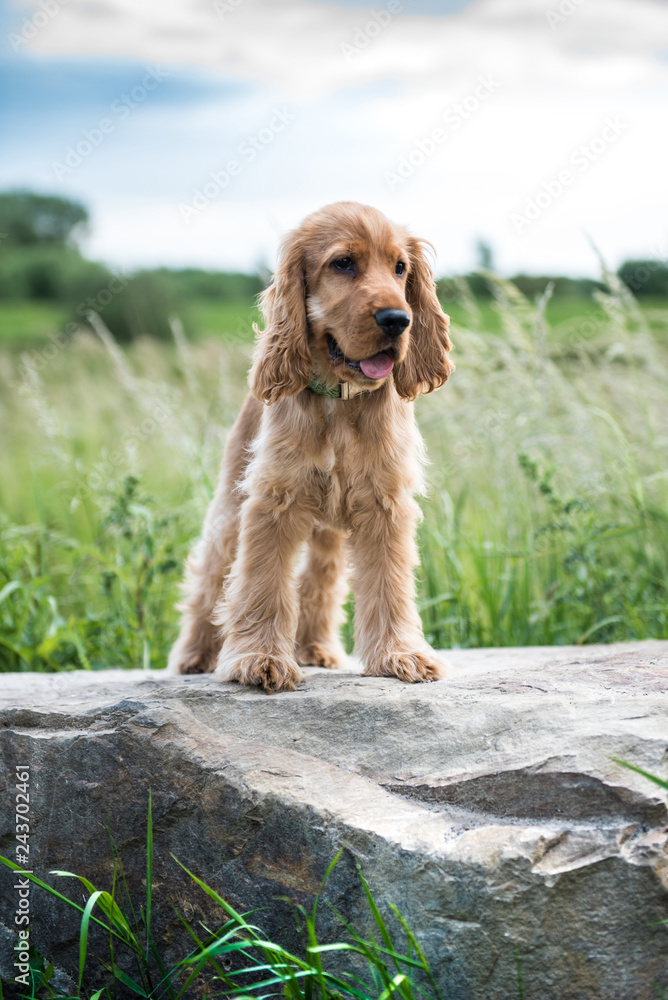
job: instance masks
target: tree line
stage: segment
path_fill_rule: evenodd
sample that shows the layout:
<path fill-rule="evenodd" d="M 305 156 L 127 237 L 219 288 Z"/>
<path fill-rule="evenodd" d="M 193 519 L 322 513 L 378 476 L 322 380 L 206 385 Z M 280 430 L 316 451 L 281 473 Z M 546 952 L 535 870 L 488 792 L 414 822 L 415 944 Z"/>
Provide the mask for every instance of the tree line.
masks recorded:
<path fill-rule="evenodd" d="M 144 333 L 160 338 L 170 336 L 169 319 L 172 314 L 187 315 L 187 303 L 195 300 L 250 303 L 264 285 L 264 278 L 258 275 L 209 271 L 195 268 L 138 270 L 130 274 L 117 274 L 103 264 L 87 259 L 79 246 L 89 227 L 89 213 L 84 204 L 58 196 L 42 195 L 27 191 L 0 192 L 0 300 L 45 301 L 64 305 L 71 321 L 83 320 L 91 309 L 102 313 L 105 321 L 117 338 L 124 342 Z M 668 297 L 668 265 L 664 259 L 655 256 L 645 260 L 627 260 L 617 273 L 637 297 Z M 519 274 L 510 279 L 528 298 L 540 294 L 549 280 L 554 282 L 554 297 L 590 298 L 594 289 L 604 287 L 596 280 L 563 276 L 532 276 Z M 490 298 L 492 294 L 483 269 L 464 275 L 474 296 L 481 299 Z M 444 278 L 439 281 L 439 292 L 446 301 L 457 294 L 457 279 Z M 491 263 L 491 253 L 487 247 L 487 260 Z"/>

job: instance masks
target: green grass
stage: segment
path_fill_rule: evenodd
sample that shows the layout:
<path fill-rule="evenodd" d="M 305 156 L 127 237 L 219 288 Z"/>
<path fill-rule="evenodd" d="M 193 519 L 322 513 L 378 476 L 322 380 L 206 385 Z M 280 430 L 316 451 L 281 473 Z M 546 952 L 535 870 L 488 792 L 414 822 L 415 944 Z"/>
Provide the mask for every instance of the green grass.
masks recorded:
<path fill-rule="evenodd" d="M 498 304 L 493 300 L 475 300 L 473 310 L 460 300 L 443 301 L 444 310 L 450 315 L 452 323 L 456 326 L 467 325 L 473 319 L 474 325 L 479 327 L 490 333 L 501 333 L 503 329 L 503 319 Z M 602 312 L 596 302 L 580 298 L 560 298 L 550 300 L 546 309 L 546 318 L 551 328 L 588 313 L 599 316 Z"/>
<path fill-rule="evenodd" d="M 47 339 L 48 335 L 61 329 L 67 319 L 65 308 L 53 303 L 0 301 L 0 342 L 15 349 L 36 348 Z M 252 322 L 259 320 L 259 314 L 251 299 L 231 302 L 200 299 L 189 303 L 188 312 L 191 328 L 197 332 L 197 338 L 220 337 L 228 342 L 253 342 Z M 503 320 L 497 303 L 487 300 L 473 302 L 473 311 L 460 299 L 442 302 L 455 327 L 468 326 L 473 319 L 473 325 L 490 333 L 502 333 Z M 561 325 L 587 317 L 595 323 L 605 321 L 607 315 L 596 301 L 579 298 L 557 298 L 547 302 L 546 315 L 549 327 L 559 338 Z M 660 335 L 666 336 L 665 311 L 668 305 L 665 300 L 646 298 L 639 305 L 640 312 L 649 326 Z"/>
<path fill-rule="evenodd" d="M 49 873 L 61 879 L 76 879 L 89 895 L 84 905 L 1 854 L 0 863 L 80 914 L 78 967 L 66 970 L 77 977 L 76 991 L 68 996 L 53 987 L 54 965 L 31 945 L 29 985 L 15 983 L 23 1000 L 58 997 L 62 1000 L 113 1000 L 118 996 L 136 996 L 151 1000 L 176 1000 L 191 995 L 236 997 L 258 1000 L 280 995 L 291 1000 L 442 1000 L 437 982 L 419 942 L 399 909 L 389 901 L 385 917 L 365 878 L 359 862 L 355 862 L 367 907 L 371 932 L 361 933 L 330 905 L 338 924 L 341 940 L 323 942 L 319 936 L 318 910 L 329 878 L 344 850 L 340 851 L 327 870 L 309 911 L 292 902 L 301 939 L 300 948 L 290 950 L 269 938 L 257 924 L 249 919 L 254 913 L 243 913 L 172 855 L 173 860 L 218 907 L 225 922 L 214 932 L 202 923 L 191 923 L 175 910 L 191 949 L 171 967 L 164 956 L 165 944 L 174 945 L 173 929 L 161 938 L 155 932 L 153 896 L 154 880 L 154 844 L 151 796 L 149 792 L 147 823 L 145 880 L 142 889 L 129 886 L 119 853 L 111 837 L 112 877 L 109 890 L 100 890 L 82 875 L 60 870 Z M 98 928 L 104 929 L 109 957 L 91 957 L 90 934 Z M 611 759 L 667 791 L 667 781 L 622 759 Z M 525 996 L 522 956 L 515 947 L 517 1000 Z M 354 955 L 357 975 L 345 970 L 340 962 Z M 667 995 L 658 984 L 654 984 L 658 996 Z"/>
<path fill-rule="evenodd" d="M 50 334 L 56 334 L 70 318 L 66 307 L 55 303 L 28 301 L 0 301 L 0 343 L 14 350 L 37 349 L 46 343 Z M 218 302 L 214 300 L 196 300 L 189 304 L 188 311 L 189 325 L 198 332 L 199 337 L 222 337 L 228 342 L 253 342 L 252 322 L 260 319 L 252 299 L 229 302 Z"/>
<path fill-rule="evenodd" d="M 594 298 L 559 297 L 549 299 L 545 306 L 546 332 L 550 343 L 557 345 L 567 337 L 570 329 L 574 324 L 582 327 L 585 334 L 595 333 L 598 326 L 607 322 L 607 314 L 601 301 Z M 449 315 L 454 326 L 472 326 L 488 333 L 501 334 L 505 329 L 503 314 L 504 304 L 498 300 L 470 300 L 461 295 L 454 299 L 441 301 L 445 310 Z M 665 299 L 644 298 L 637 303 L 638 312 L 643 322 L 665 338 L 667 333 L 665 319 L 665 314 L 668 303 Z"/>
<path fill-rule="evenodd" d="M 0 301 L 0 344 L 10 344 L 14 346 L 31 346 L 45 340 L 50 333 L 54 333 L 62 328 L 66 320 L 66 309 L 53 303 L 29 301 Z"/>
<path fill-rule="evenodd" d="M 146 878 L 141 903 L 137 905 L 137 890 L 130 891 L 119 854 L 112 839 L 113 873 L 110 890 L 99 890 L 84 876 L 60 870 L 49 874 L 79 881 L 89 895 L 84 906 L 1 855 L 0 862 L 81 915 L 77 991 L 68 998 L 53 989 L 54 966 L 31 946 L 29 985 L 15 983 L 26 1000 L 58 996 L 65 1000 L 114 1000 L 119 988 L 122 996 L 136 996 L 151 1000 L 178 1000 L 185 995 L 266 998 L 279 995 L 291 1000 L 362 1000 L 441 1000 L 436 981 L 417 939 L 396 905 L 389 903 L 393 924 L 383 915 L 356 860 L 356 866 L 371 918 L 372 934 L 362 935 L 334 910 L 344 941 L 320 942 L 318 935 L 318 908 L 329 877 L 343 851 L 329 865 L 310 911 L 293 903 L 303 942 L 298 954 L 269 939 L 259 926 L 248 919 L 253 913 L 239 913 L 227 900 L 173 856 L 173 860 L 218 907 L 225 922 L 214 932 L 200 922 L 193 924 L 176 911 L 191 949 L 171 968 L 163 958 L 164 942 L 155 936 L 153 917 L 153 827 L 150 795 L 146 842 Z M 88 986 L 92 982 L 89 937 L 99 926 L 107 935 L 108 958 L 96 959 L 95 986 Z M 362 964 L 366 977 L 341 970 L 341 957 L 356 956 L 358 970 Z M 100 965 L 104 971 L 105 986 L 99 987 Z"/>
<path fill-rule="evenodd" d="M 190 314 L 193 328 L 200 331 L 200 337 L 217 336 L 224 338 L 227 343 L 252 343 L 254 338 L 252 326 L 253 322 L 259 322 L 261 318 L 259 312 L 251 301 L 231 303 L 199 300 L 190 305 Z"/>
<path fill-rule="evenodd" d="M 610 274 L 608 294 L 551 324 L 548 303 L 527 302 L 509 282 L 497 282 L 494 309 L 498 330 L 490 334 L 484 311 L 461 290 L 453 333 L 457 370 L 447 387 L 416 404 L 431 463 L 420 536 L 419 598 L 427 636 L 437 647 L 577 643 L 668 636 L 668 436 L 668 304 L 654 303 L 646 314 Z M 251 354 L 251 308 L 196 304 L 205 335 L 191 343 L 140 340 L 123 351 L 85 330 L 56 351 L 40 342 L 26 350 L 29 366 L 14 346 L 0 350 L 0 423 L 3 430 L 0 475 L 0 670 L 162 666 L 177 628 L 176 602 L 182 561 L 199 528 L 214 485 L 225 437 L 246 394 L 245 376 Z"/>

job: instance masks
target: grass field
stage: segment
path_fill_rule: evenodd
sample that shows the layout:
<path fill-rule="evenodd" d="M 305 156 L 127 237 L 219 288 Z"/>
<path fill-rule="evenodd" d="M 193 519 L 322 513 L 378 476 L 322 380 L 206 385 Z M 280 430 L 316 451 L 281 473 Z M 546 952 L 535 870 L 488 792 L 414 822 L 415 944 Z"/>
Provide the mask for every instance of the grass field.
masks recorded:
<path fill-rule="evenodd" d="M 668 636 L 666 567 L 668 562 L 668 303 L 652 302 L 642 308 L 608 275 L 609 291 L 594 302 L 531 303 L 506 282 L 498 281 L 494 303 L 474 302 L 463 288 L 457 301 L 444 304 L 452 316 L 457 371 L 444 390 L 418 401 L 417 411 L 430 456 L 430 496 L 424 501 L 419 592 L 426 632 L 436 646 L 565 643 Z M 251 350 L 252 305 L 193 304 L 198 326 L 209 333 L 190 343 L 163 344 L 145 339 L 122 351 L 90 330 L 55 345 L 48 338 L 62 318 L 32 305 L 0 309 L 0 420 L 3 440 L 0 475 L 0 669 L 61 669 L 76 666 L 162 666 L 178 622 L 174 609 L 182 561 L 197 533 L 212 487 L 225 437 L 245 393 L 245 374 Z"/>
<path fill-rule="evenodd" d="M 51 303 L 0 301 L 0 344 L 15 350 L 37 347 L 48 339 L 49 334 L 61 328 L 68 319 L 65 308 Z M 188 313 L 193 329 L 199 332 L 197 338 L 219 336 L 226 341 L 253 341 L 252 322 L 258 320 L 259 315 L 252 301 L 220 302 L 213 300 L 196 300 L 188 305 Z M 492 301 L 464 301 L 444 301 L 443 305 L 455 326 L 472 326 L 490 333 L 500 333 L 503 329 L 503 322 L 497 303 Z M 599 303 L 579 298 L 567 299 L 548 300 L 545 312 L 548 328 L 558 334 L 561 326 L 588 317 L 597 323 L 606 321 L 606 312 Z M 658 299 L 643 299 L 638 308 L 649 328 L 661 335 L 668 336 L 665 320 L 666 301 Z"/>

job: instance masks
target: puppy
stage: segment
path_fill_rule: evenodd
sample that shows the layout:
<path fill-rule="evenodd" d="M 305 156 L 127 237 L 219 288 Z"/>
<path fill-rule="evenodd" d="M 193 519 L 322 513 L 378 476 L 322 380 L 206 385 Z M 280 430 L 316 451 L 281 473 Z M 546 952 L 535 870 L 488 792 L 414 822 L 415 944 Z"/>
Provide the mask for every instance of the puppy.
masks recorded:
<path fill-rule="evenodd" d="M 440 306 L 422 242 L 372 208 L 342 201 L 314 213 L 284 239 L 274 280 L 261 298 L 264 330 L 256 328 L 257 342 L 249 383 L 251 391 L 229 436 L 216 492 L 205 519 L 202 537 L 188 560 L 181 632 L 168 659 L 171 673 L 213 672 L 221 680 L 260 686 L 268 693 L 295 689 L 301 678 L 299 664 L 337 668 L 345 659 L 339 638 L 348 564 L 355 598 L 355 649 L 367 676 L 392 676 L 406 682 L 433 681 L 441 677 L 442 663 L 425 641 L 415 601 L 416 527 L 421 512 L 413 496 L 422 492 L 423 444 L 414 419 L 413 400 L 445 383 L 451 373 L 449 323 Z M 304 544 L 306 556 L 298 573 L 294 566 Z"/>

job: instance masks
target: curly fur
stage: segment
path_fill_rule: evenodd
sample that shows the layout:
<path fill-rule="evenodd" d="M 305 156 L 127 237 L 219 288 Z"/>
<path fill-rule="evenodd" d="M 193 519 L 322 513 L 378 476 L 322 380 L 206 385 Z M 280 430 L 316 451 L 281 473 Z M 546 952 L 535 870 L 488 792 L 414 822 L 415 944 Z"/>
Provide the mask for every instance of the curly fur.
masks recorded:
<path fill-rule="evenodd" d="M 213 672 L 222 680 L 261 686 L 267 693 L 294 689 L 301 677 L 299 665 L 340 666 L 345 659 L 338 637 L 348 566 L 355 599 L 355 649 L 367 675 L 396 677 L 407 682 L 435 680 L 442 676 L 443 664 L 424 639 L 415 601 L 416 525 L 421 513 L 414 497 L 422 491 L 423 445 L 414 420 L 413 399 L 444 384 L 452 370 L 447 319 L 439 304 L 423 243 L 370 207 L 342 201 L 311 215 L 284 240 L 274 280 L 261 299 L 265 328 L 256 331 L 257 344 L 249 380 L 251 392 L 228 439 L 218 487 L 205 521 L 202 537 L 188 561 L 181 633 L 170 655 L 169 668 L 172 673 Z M 390 343 L 373 315 L 385 308 L 402 309 L 411 318 L 408 328 Z M 388 350 L 395 355 L 393 372 L 375 380 L 349 364 Z M 314 377 L 331 387 L 345 381 L 358 393 L 349 399 L 330 399 L 307 388 Z M 353 271 L 343 274 L 335 260 L 352 259 Z M 329 345 L 333 336 L 342 354 L 333 356 Z M 306 542 L 301 571 L 295 565 Z"/>

